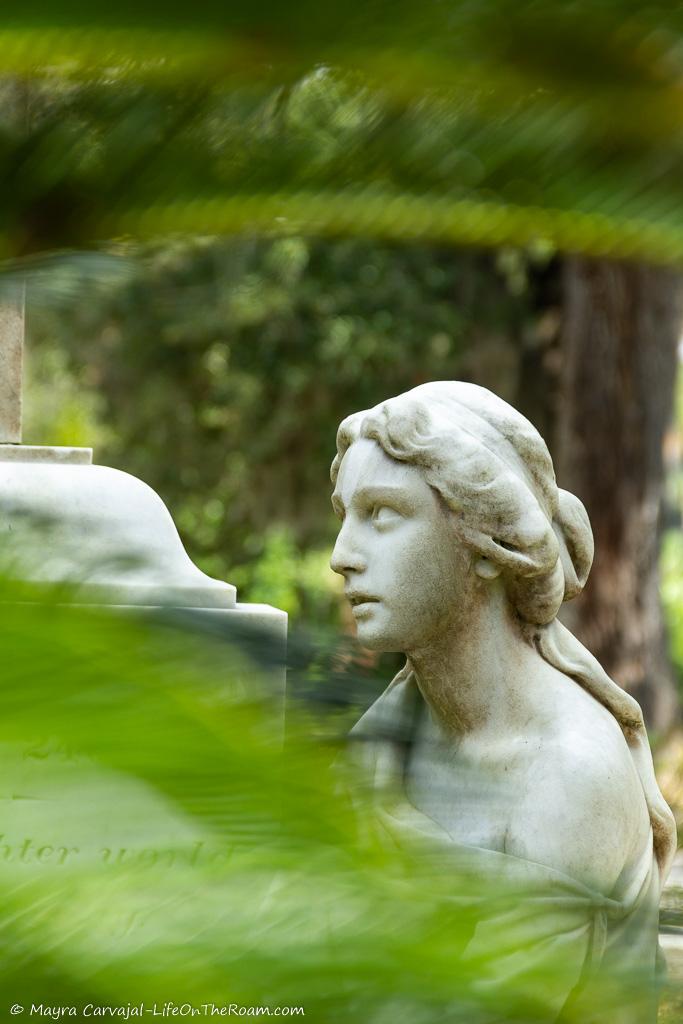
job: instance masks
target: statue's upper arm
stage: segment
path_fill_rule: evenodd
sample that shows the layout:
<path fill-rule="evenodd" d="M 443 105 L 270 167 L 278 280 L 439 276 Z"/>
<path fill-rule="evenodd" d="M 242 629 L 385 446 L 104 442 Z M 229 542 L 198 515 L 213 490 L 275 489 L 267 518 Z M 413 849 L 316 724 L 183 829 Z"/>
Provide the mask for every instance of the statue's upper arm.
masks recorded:
<path fill-rule="evenodd" d="M 561 871 L 591 888 L 606 894 L 611 893 L 624 869 L 649 837 L 650 823 L 641 786 L 623 737 L 607 743 L 576 736 L 543 750 L 527 775 L 526 790 L 512 816 L 506 839 L 506 851 Z"/>

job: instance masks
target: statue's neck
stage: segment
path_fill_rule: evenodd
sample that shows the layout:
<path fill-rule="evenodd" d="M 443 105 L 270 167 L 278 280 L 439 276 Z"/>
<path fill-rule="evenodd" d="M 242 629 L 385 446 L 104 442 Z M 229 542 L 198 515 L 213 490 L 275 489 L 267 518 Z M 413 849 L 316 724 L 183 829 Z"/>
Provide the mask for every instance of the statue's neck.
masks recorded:
<path fill-rule="evenodd" d="M 460 735 L 481 732 L 496 732 L 515 727 L 521 717 L 528 716 L 533 700 L 533 678 L 538 672 L 539 655 L 527 642 L 502 590 L 499 598 L 486 604 L 472 621 L 458 623 L 458 628 L 445 628 L 424 647 L 407 653 L 415 674 L 417 683 L 422 695 L 444 726 Z"/>

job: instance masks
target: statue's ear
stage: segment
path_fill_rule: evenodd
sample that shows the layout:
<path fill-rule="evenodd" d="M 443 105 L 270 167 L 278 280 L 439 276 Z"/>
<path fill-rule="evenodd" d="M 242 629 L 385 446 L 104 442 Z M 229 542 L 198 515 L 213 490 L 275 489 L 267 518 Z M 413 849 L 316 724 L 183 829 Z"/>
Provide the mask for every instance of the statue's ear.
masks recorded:
<path fill-rule="evenodd" d="M 502 567 L 485 556 L 477 556 L 474 562 L 474 571 L 481 579 L 488 580 L 492 580 L 498 577 L 502 571 Z"/>

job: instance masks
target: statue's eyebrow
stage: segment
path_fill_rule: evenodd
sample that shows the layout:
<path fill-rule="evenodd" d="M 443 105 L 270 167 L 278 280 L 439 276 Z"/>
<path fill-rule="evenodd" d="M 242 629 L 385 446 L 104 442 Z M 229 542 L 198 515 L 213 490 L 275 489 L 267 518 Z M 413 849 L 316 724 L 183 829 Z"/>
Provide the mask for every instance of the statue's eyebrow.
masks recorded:
<path fill-rule="evenodd" d="M 366 487 L 358 487 L 353 497 L 353 504 L 360 506 L 378 505 L 384 502 L 391 505 L 399 511 L 410 511 L 414 505 L 405 492 L 405 488 L 401 486 L 395 486 L 389 483 L 379 483 L 377 484 L 370 484 Z"/>
<path fill-rule="evenodd" d="M 363 503 L 369 503 L 381 501 L 387 501 L 395 503 L 398 501 L 406 501 L 405 487 L 386 484 L 388 485 L 371 485 L 360 488 L 354 493 L 354 499 Z"/>
<path fill-rule="evenodd" d="M 405 504 L 406 498 L 404 487 L 389 485 L 369 485 L 361 488 L 354 492 L 352 504 L 368 504 L 385 501 Z M 344 516 L 346 508 L 339 492 L 335 490 L 331 497 L 332 506 L 336 514 L 340 517 Z"/>

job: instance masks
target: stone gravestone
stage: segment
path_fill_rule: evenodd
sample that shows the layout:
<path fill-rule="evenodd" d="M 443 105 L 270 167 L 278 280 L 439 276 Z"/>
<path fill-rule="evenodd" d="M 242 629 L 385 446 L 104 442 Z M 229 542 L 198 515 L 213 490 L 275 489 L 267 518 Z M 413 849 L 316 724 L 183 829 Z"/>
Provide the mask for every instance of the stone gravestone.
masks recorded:
<path fill-rule="evenodd" d="M 592 532 L 584 507 L 575 496 L 557 487 L 548 449 L 533 426 L 505 402 L 481 387 L 459 382 L 429 383 L 345 419 L 339 428 L 332 472 L 334 508 L 342 521 L 331 565 L 343 576 L 361 644 L 371 649 L 406 654 L 406 666 L 350 732 L 390 831 L 428 837 L 436 847 L 463 855 L 482 876 L 523 881 L 525 896 L 516 915 L 484 917 L 466 953 L 473 958 L 508 935 L 520 935 L 496 966 L 501 978 L 522 978 L 531 966 L 561 961 L 566 981 L 554 995 L 557 1014 L 569 1003 L 575 1015 L 586 995 L 587 1020 L 597 1020 L 588 994 L 593 984 L 616 977 L 629 988 L 625 1006 L 605 1019 L 643 1024 L 656 1018 L 655 976 L 660 892 L 676 848 L 675 821 L 658 788 L 640 707 L 556 618 L 563 602 L 577 596 L 587 579 L 593 556 Z M 524 930 L 537 902 L 533 935 Z"/>
<path fill-rule="evenodd" d="M 214 646 L 217 636 L 225 638 L 226 688 L 264 685 L 273 712 L 275 740 L 282 727 L 287 614 L 270 606 L 239 603 L 233 585 L 207 576 L 193 564 L 184 549 L 171 516 L 160 497 L 142 481 L 118 470 L 92 464 L 92 449 L 21 445 L 21 376 L 23 317 L 20 307 L 0 311 L 0 440 L 0 546 L 3 575 L 19 584 L 23 600 L 63 600 L 78 608 L 86 606 L 140 619 L 173 617 L 173 622 L 187 628 L 191 644 L 202 643 L 202 628 Z M 174 815 L 154 791 L 131 778 L 103 776 L 40 733 L 22 749 L 4 743 L 0 749 L 0 863 L 5 877 L 19 884 L 33 871 L 35 883 L 52 879 L 56 893 L 70 872 L 76 880 L 126 851 L 125 865 L 142 858 L 149 866 L 161 847 L 182 852 L 177 871 L 190 873 L 201 849 L 206 854 L 205 836 L 189 817 Z M 98 922 L 85 921 L 83 935 L 96 926 L 106 931 L 109 915 L 119 912 L 111 900 L 100 908 Z M 249 652 L 267 647 L 268 663 L 251 673 Z M 244 678 L 235 681 L 234 645 L 244 652 Z M 94 807 L 93 826 L 83 807 Z M 190 891 L 193 880 L 183 876 L 182 884 Z"/>

